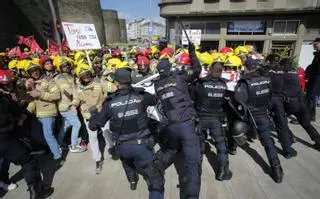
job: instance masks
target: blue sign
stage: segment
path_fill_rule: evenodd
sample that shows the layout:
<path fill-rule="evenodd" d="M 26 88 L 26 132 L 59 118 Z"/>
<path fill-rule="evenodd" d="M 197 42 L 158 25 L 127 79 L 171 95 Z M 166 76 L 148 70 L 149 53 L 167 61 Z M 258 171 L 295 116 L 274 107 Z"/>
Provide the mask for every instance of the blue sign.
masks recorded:
<path fill-rule="evenodd" d="M 153 25 L 152 24 L 148 26 L 148 36 L 153 36 L 154 32 L 153 34 Z"/>
<path fill-rule="evenodd" d="M 227 31 L 232 33 L 237 32 L 249 32 L 260 33 L 264 33 L 265 31 L 265 21 L 231 21 L 233 22 L 228 22 L 228 26 Z"/>

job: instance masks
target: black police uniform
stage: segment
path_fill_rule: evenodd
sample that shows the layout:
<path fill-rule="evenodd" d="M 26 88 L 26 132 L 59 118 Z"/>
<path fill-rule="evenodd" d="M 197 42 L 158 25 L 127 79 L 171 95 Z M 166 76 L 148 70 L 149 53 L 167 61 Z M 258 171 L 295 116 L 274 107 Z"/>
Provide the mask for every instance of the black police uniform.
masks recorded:
<path fill-rule="evenodd" d="M 306 131 L 310 137 L 315 143 L 315 147 L 319 150 L 320 150 L 320 136 L 318 132 L 311 124 L 311 117 L 310 113 L 308 113 L 302 91 L 301 90 L 298 71 L 295 69 L 290 69 L 290 68 L 285 71 L 285 81 L 286 83 L 284 87 L 285 102 L 284 104 L 285 110 L 288 115 L 293 114 L 297 119 L 299 123 Z"/>
<path fill-rule="evenodd" d="M 25 179 L 30 191 L 30 198 L 35 198 L 41 195 L 42 188 L 40 171 L 37 166 L 35 161 L 30 154 L 30 149 L 23 143 L 19 141 L 19 132 L 16 132 L 16 123 L 15 119 L 19 117 L 22 112 L 21 111 L 20 107 L 8 98 L 0 94 L 0 156 L 11 162 L 15 164 L 21 165 L 24 173 L 24 179 Z"/>
<path fill-rule="evenodd" d="M 312 62 L 306 69 L 305 74 L 307 80 L 308 78 L 308 81 L 306 85 L 307 101 L 307 109 L 310 114 L 311 112 L 311 119 L 315 121 L 316 117 L 316 97 L 320 95 L 320 51 L 316 51 L 318 52 L 314 52 L 314 58 Z M 320 38 L 318 38 L 314 41 L 319 42 L 320 42 Z"/>
<path fill-rule="evenodd" d="M 190 93 L 200 120 L 200 133 L 204 136 L 200 136 L 201 150 L 202 154 L 204 153 L 205 139 L 207 131 L 214 140 L 217 151 L 218 172 L 216 175 L 216 180 L 226 180 L 231 179 L 232 174 L 229 169 L 228 162 L 228 157 L 225 138 L 223 134 L 222 126 L 225 116 L 223 106 L 225 103 L 225 97 L 227 92 L 227 88 L 226 81 L 219 77 L 212 77 L 208 76 L 199 80 L 194 84 L 190 88 Z"/>
<path fill-rule="evenodd" d="M 282 177 L 283 173 L 274 143 L 271 137 L 271 133 L 270 124 L 267 113 L 268 106 L 271 96 L 271 89 L 270 80 L 267 76 L 262 76 L 260 72 L 256 71 L 244 75 L 239 81 L 236 87 L 234 96 L 234 100 L 239 103 L 247 105 L 246 109 L 251 112 L 252 119 L 248 113 L 248 120 L 251 124 L 254 123 L 256 124 L 257 132 L 260 138 L 260 142 L 264 147 L 272 170 L 271 175 L 275 182 L 279 183 L 282 181 Z M 251 120 L 254 119 L 254 121 Z"/>
<path fill-rule="evenodd" d="M 163 197 L 164 185 L 164 178 L 160 171 L 155 166 L 153 162 L 154 158 L 153 148 L 150 131 L 148 129 L 148 119 L 146 110 L 147 106 L 156 104 L 156 100 L 155 96 L 148 94 L 142 89 L 135 89 L 129 86 L 120 89 L 108 97 L 104 103 L 101 112 L 92 115 L 89 122 L 89 128 L 92 130 L 96 130 L 100 127 L 104 126 L 109 119 L 110 121 L 110 129 L 113 133 L 113 137 L 116 142 L 116 147 L 121 159 L 122 163 L 126 169 L 126 173 L 128 171 L 134 172 L 137 171 L 144 176 L 148 184 L 149 192 L 149 199 L 161 198 Z M 126 176 L 132 176 L 132 172 Z"/>
<path fill-rule="evenodd" d="M 199 138 L 195 131 L 194 120 L 196 119 L 197 115 L 188 92 L 188 82 L 191 82 L 198 77 L 201 71 L 201 67 L 199 62 L 196 57 L 193 44 L 188 46 L 191 60 L 191 66 L 192 70 L 188 72 L 185 71 L 171 72 L 171 65 L 167 59 L 161 60 L 158 65 L 157 68 L 160 73 L 160 78 L 155 81 L 155 88 L 156 94 L 160 100 L 164 114 L 168 120 L 168 124 L 165 128 L 165 132 L 167 137 L 168 143 L 167 147 L 164 151 L 163 155 L 158 159 L 161 159 L 173 150 L 177 150 L 182 152 L 184 157 L 184 176 L 179 176 L 182 181 L 180 181 L 180 198 L 198 198 L 200 190 L 200 178 L 201 173 L 200 146 Z"/>
<path fill-rule="evenodd" d="M 284 72 L 280 66 L 278 65 L 274 65 L 268 72 L 268 74 L 271 79 L 272 91 L 272 96 L 270 105 L 270 109 L 269 109 L 271 113 L 282 148 L 284 152 L 284 156 L 287 158 L 291 158 L 291 157 L 296 155 L 296 151 L 291 147 L 292 143 L 291 139 L 291 131 L 289 130 L 288 123 L 284 107 L 284 97 L 285 77 Z"/>

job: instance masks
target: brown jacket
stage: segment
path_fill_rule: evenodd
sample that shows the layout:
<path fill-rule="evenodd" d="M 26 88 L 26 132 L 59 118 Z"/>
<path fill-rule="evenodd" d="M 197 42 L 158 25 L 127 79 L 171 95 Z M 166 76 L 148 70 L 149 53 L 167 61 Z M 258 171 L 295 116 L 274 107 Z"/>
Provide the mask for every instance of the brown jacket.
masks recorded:
<path fill-rule="evenodd" d="M 29 112 L 35 113 L 38 118 L 54 117 L 58 114 L 56 102 L 60 99 L 60 93 L 58 88 L 52 78 L 49 77 L 45 77 L 35 81 L 35 88 L 40 92 L 40 96 L 38 99 L 34 99 L 33 101 L 29 103 L 27 108 Z"/>

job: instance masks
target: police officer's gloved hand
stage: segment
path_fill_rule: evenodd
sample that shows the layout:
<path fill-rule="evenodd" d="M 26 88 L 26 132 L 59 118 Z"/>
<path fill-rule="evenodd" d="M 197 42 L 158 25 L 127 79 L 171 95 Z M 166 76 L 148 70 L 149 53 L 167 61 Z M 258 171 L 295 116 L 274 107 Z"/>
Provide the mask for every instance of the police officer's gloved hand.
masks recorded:
<path fill-rule="evenodd" d="M 88 110 L 88 112 L 92 115 L 94 115 L 98 113 L 98 111 L 96 107 L 97 106 L 91 106 Z"/>
<path fill-rule="evenodd" d="M 195 47 L 193 43 L 191 42 L 189 42 L 188 47 L 189 52 L 192 52 L 190 51 L 194 52 L 195 51 Z"/>

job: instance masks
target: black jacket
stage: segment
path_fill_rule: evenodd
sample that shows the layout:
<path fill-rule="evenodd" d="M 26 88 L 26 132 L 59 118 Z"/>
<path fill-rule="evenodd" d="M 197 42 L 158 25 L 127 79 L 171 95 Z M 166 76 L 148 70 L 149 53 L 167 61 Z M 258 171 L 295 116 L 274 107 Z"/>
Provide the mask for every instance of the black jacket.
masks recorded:
<path fill-rule="evenodd" d="M 150 94 L 146 92 L 140 88 L 138 89 L 130 87 L 120 89 L 113 94 L 106 98 L 102 110 L 98 113 L 92 115 L 89 121 L 89 128 L 94 131 L 100 127 L 104 127 L 107 121 L 110 120 L 110 129 L 113 133 L 113 136 L 116 141 L 123 141 L 139 139 L 147 137 L 150 133 L 147 126 L 149 119 L 147 115 L 147 107 L 151 105 L 155 105 L 157 101 L 155 96 Z"/>

